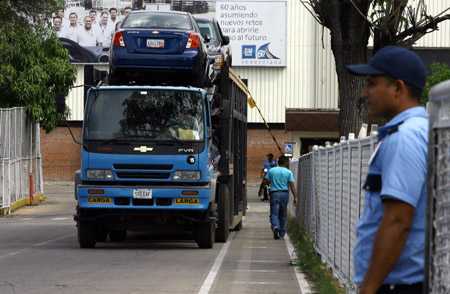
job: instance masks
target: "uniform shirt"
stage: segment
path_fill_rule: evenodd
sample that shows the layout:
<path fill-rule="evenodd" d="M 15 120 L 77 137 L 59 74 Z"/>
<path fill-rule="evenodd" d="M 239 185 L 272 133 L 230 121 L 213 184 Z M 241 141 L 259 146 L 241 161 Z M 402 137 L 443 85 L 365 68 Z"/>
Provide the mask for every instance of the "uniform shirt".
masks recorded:
<path fill-rule="evenodd" d="M 80 46 L 97 46 L 97 44 L 102 42 L 102 38 L 96 28 L 91 28 L 88 32 L 84 27 L 79 30 L 79 42 L 78 42 Z"/>
<path fill-rule="evenodd" d="M 271 160 L 273 161 L 266 160 L 263 165 L 262 168 L 263 172 L 266 168 L 268 172 L 271 168 L 278 166 L 277 165 L 277 161 L 275 160 Z"/>
<path fill-rule="evenodd" d="M 68 27 L 63 29 L 63 33 L 64 37 L 69 39 L 77 43 L 79 42 L 79 33 L 80 27 L 78 26 L 74 27 L 70 26 Z"/>
<path fill-rule="evenodd" d="M 58 38 L 66 38 L 65 32 L 63 28 L 62 27 L 59 31 L 55 30 L 56 35 L 57 33 Z"/>
<path fill-rule="evenodd" d="M 288 169 L 284 167 L 278 167 L 278 166 L 270 169 L 264 178 L 270 181 L 270 185 L 271 191 L 289 190 L 289 182 L 294 182 L 293 176 L 292 172 Z"/>
<path fill-rule="evenodd" d="M 108 47 L 110 46 L 112 37 L 116 29 L 108 24 L 104 26 L 99 22 L 99 23 L 94 24 L 93 27 L 94 28 L 97 30 L 100 35 L 102 39 L 102 46 Z"/>
<path fill-rule="evenodd" d="M 361 284 L 369 264 L 374 238 L 381 221 L 383 214 L 382 199 L 387 197 L 405 202 L 413 206 L 415 210 L 410 231 L 402 252 L 396 264 L 382 284 L 412 284 L 423 281 L 425 229 L 426 219 L 426 184 L 427 162 L 428 130 L 428 122 L 424 107 L 415 107 L 404 111 L 392 119 L 386 126 L 379 128 L 378 138 L 381 144 L 369 167 L 369 175 L 381 175 L 381 190 L 376 188 L 366 192 L 363 215 L 356 225 L 357 240 L 354 249 L 354 280 L 356 284 Z"/>

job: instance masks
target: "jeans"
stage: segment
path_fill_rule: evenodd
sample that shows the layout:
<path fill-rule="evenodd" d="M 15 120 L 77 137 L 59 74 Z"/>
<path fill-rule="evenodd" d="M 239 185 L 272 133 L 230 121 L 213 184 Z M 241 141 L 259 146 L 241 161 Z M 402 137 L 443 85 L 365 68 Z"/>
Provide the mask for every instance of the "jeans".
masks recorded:
<path fill-rule="evenodd" d="M 272 231 L 276 227 L 279 229 L 280 237 L 283 238 L 285 234 L 285 229 L 287 217 L 287 209 L 289 198 L 289 192 L 271 192 L 270 196 L 270 219 Z"/>

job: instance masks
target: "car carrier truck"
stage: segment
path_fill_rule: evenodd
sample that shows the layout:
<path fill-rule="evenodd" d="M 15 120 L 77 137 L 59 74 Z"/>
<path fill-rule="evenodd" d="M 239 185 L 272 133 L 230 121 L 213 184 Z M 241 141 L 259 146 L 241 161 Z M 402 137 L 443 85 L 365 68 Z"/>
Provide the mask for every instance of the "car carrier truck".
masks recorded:
<path fill-rule="evenodd" d="M 247 206 L 246 190 L 247 88 L 244 82 L 228 68 L 223 68 L 215 85 L 206 89 L 191 87 L 165 86 L 117 86 L 111 85 L 92 87 L 87 92 L 82 136 L 81 167 L 75 174 L 75 196 L 77 204 L 75 217 L 79 244 L 82 248 L 94 248 L 96 243 L 105 241 L 120 242 L 126 239 L 127 231 L 191 231 L 193 238 L 200 248 L 212 248 L 215 242 L 226 242 L 230 230 L 240 230 Z M 64 111 L 64 96 L 58 95 L 57 106 L 59 113 Z"/>

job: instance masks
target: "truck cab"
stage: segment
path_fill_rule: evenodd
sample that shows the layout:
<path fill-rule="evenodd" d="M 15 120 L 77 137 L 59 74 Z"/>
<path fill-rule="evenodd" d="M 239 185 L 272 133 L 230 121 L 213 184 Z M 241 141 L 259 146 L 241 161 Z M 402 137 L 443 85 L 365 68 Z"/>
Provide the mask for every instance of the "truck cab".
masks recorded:
<path fill-rule="evenodd" d="M 195 238 L 200 247 L 211 247 L 214 238 L 215 224 L 211 219 L 214 214 L 215 188 L 218 175 L 213 160 L 218 156 L 212 148 L 210 110 L 205 89 L 184 87 L 115 86 L 108 86 L 89 89 L 83 126 L 82 159 L 76 194 L 78 200 L 77 215 L 80 243 L 81 247 L 93 247 L 94 241 L 102 241 L 107 232 L 118 242 L 125 238 L 127 230 L 137 230 L 150 227 L 162 229 L 203 231 L 202 236 Z"/>

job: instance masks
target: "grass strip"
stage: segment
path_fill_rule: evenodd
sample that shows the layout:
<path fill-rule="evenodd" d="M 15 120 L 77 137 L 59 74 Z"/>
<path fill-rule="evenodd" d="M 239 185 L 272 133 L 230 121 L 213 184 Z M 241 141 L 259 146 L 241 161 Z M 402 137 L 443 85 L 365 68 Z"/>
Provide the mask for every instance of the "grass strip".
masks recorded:
<path fill-rule="evenodd" d="M 316 254 L 312 243 L 296 219 L 292 216 L 288 216 L 286 228 L 290 238 L 296 247 L 297 258 L 290 261 L 291 265 L 300 267 L 301 271 L 307 276 L 308 280 L 313 282 L 313 287 L 315 293 L 326 294 L 341 294 L 345 293 L 345 288 L 340 286 L 337 279 L 334 278 L 331 270 L 327 268 L 321 261 L 320 255 Z"/>

